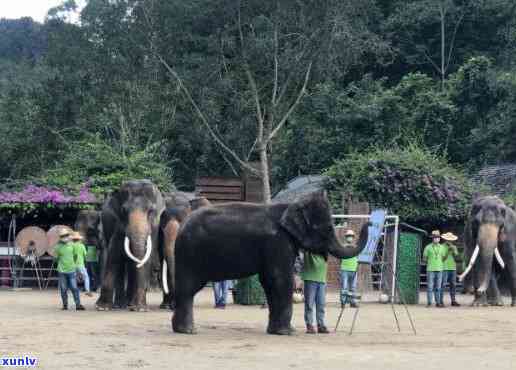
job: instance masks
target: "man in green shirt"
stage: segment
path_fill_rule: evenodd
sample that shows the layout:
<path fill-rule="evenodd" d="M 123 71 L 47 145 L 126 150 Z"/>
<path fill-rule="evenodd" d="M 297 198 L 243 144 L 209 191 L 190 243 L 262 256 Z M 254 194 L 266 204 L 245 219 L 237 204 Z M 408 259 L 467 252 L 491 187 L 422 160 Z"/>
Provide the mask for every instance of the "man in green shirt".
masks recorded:
<path fill-rule="evenodd" d="M 304 251 L 303 265 L 301 277 L 304 281 L 305 310 L 304 317 L 307 330 L 306 333 L 315 335 L 316 331 L 314 325 L 314 305 L 316 309 L 317 332 L 327 334 L 329 332 L 324 323 L 325 313 L 326 280 L 327 272 L 327 256 L 312 253 Z"/>
<path fill-rule="evenodd" d="M 442 300 L 441 290 L 442 284 L 442 274 L 444 266 L 444 261 L 446 258 L 447 248 L 440 243 L 440 233 L 438 230 L 434 230 L 431 235 L 432 237 L 432 242 L 425 247 L 423 254 L 423 259 L 427 265 L 427 307 L 432 307 L 432 292 L 434 292 L 436 307 L 444 307 Z"/>
<path fill-rule="evenodd" d="M 74 231 L 71 236 L 72 242 L 74 246 L 75 250 L 76 258 L 76 269 L 77 273 L 81 276 L 84 283 L 84 287 L 87 296 L 92 296 L 90 289 L 90 283 L 89 276 L 87 270 L 85 266 L 85 260 L 87 256 L 86 248 L 82 242 L 83 239 L 80 233 Z"/>
<path fill-rule="evenodd" d="M 72 291 L 73 296 L 76 306 L 76 310 L 82 310 L 86 309 L 80 304 L 80 296 L 76 278 L 76 255 L 74 246 L 70 241 L 70 233 L 65 230 L 61 230 L 59 235 L 60 239 L 54 250 L 58 265 L 57 269 L 59 277 L 59 287 L 63 305 L 62 310 L 68 310 L 68 288 Z"/>
<path fill-rule="evenodd" d="M 456 261 L 459 257 L 459 253 L 457 248 L 455 245 L 451 244 L 459 238 L 453 233 L 449 232 L 442 235 L 441 238 L 445 241 L 446 251 L 446 258 L 444 262 L 441 295 L 441 302 L 443 302 L 443 298 L 445 286 L 449 282 L 450 286 L 450 290 L 451 306 L 461 306 L 456 300 L 456 280 L 457 276 L 456 267 Z"/>
<path fill-rule="evenodd" d="M 357 278 L 358 256 L 350 258 L 341 260 L 341 267 L 340 271 L 341 283 L 340 299 L 341 303 L 342 308 L 349 300 L 351 307 L 358 307 L 358 305 L 355 298 L 355 294 L 357 286 Z M 352 244 L 354 240 L 355 235 L 352 229 L 348 229 L 345 234 L 345 244 Z"/>

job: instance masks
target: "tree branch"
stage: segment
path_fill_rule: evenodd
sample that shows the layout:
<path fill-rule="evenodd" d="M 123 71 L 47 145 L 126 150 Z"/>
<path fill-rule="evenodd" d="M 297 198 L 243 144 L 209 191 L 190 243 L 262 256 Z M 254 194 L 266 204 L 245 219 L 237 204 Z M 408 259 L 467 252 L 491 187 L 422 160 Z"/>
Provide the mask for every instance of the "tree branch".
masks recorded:
<path fill-rule="evenodd" d="M 200 109 L 191 95 L 189 91 L 183 83 L 182 80 L 175 70 L 158 54 L 157 55 L 158 60 L 176 80 L 182 91 L 194 108 L 202 123 L 206 128 L 211 136 L 217 144 L 227 152 L 233 159 L 237 161 L 241 167 L 249 171 L 255 175 L 260 177 L 261 173 L 251 166 L 245 162 L 230 148 L 222 141 L 214 131 L 204 115 Z"/>
<path fill-rule="evenodd" d="M 259 94 L 256 83 L 253 77 L 249 66 L 247 60 L 245 53 L 243 32 L 242 30 L 241 19 L 240 4 L 239 2 L 238 11 L 238 25 L 239 35 L 241 46 L 241 50 L 242 56 L 244 60 L 244 67 L 245 73 L 251 88 L 255 102 L 256 108 L 256 115 L 258 124 L 257 131 L 257 140 L 263 140 L 264 119 L 262 109 L 261 107 Z"/>
<path fill-rule="evenodd" d="M 311 71 L 312 66 L 312 62 L 310 62 L 306 72 L 304 82 L 302 87 L 296 99 L 277 125 L 268 136 L 266 143 L 267 145 L 271 141 L 280 129 L 282 128 L 289 117 L 295 109 L 301 100 L 306 90 L 306 87 L 308 83 Z"/>
<path fill-rule="evenodd" d="M 452 52 L 454 47 L 454 43 L 456 38 L 456 35 L 458 31 L 458 29 L 461 23 L 465 13 L 463 11 L 460 17 L 455 26 L 452 38 L 450 43 L 450 47 L 446 64 L 444 72 L 446 72 L 448 69 L 451 59 Z"/>
<path fill-rule="evenodd" d="M 278 88 L 278 37 L 277 26 L 275 26 L 274 33 L 274 80 L 272 96 L 271 102 L 273 107 L 275 107 Z"/>

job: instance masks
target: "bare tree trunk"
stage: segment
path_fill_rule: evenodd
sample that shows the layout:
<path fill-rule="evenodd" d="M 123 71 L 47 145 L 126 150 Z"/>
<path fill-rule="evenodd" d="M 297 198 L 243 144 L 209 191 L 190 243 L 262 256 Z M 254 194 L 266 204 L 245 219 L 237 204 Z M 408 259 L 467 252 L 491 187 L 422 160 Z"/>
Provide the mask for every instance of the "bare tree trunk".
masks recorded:
<path fill-rule="evenodd" d="M 259 148 L 260 163 L 261 171 L 262 176 L 261 176 L 263 187 L 263 197 L 264 203 L 271 203 L 271 194 L 269 174 L 269 166 L 268 162 L 267 149 L 265 145 L 260 145 Z"/>
<path fill-rule="evenodd" d="M 441 2 L 440 8 L 441 32 L 441 86 L 442 90 L 444 90 L 445 84 L 445 71 L 446 73 L 445 64 L 445 19 L 446 13 L 444 7 L 446 6 L 442 3 Z"/>

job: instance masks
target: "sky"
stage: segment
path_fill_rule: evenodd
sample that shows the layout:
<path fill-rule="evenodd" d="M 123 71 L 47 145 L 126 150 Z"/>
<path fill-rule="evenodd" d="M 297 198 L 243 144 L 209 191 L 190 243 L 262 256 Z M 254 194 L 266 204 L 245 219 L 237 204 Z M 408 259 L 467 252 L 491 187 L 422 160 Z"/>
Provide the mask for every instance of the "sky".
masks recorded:
<path fill-rule="evenodd" d="M 28 16 L 39 22 L 43 22 L 47 11 L 51 8 L 62 4 L 65 0 L 0 0 L 0 18 L 6 18 L 13 19 Z M 76 2 L 80 4 L 81 0 Z"/>

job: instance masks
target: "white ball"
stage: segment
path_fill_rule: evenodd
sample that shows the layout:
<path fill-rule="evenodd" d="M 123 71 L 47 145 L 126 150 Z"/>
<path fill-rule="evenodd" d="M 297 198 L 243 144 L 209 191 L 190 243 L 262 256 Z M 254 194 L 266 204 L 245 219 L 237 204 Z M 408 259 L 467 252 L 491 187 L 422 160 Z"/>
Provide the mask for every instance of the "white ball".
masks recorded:
<path fill-rule="evenodd" d="M 389 299 L 389 296 L 387 294 L 383 293 L 380 296 L 380 302 L 383 303 L 388 303 Z"/>

